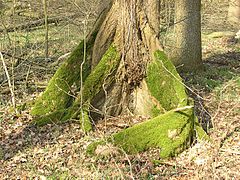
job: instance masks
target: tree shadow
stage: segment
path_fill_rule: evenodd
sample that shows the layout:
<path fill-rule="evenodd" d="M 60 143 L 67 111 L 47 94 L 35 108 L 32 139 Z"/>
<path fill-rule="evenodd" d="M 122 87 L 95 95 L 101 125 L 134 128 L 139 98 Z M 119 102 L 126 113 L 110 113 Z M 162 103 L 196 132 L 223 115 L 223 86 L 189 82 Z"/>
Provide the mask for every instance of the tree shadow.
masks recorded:
<path fill-rule="evenodd" d="M 195 112 L 198 117 L 199 122 L 207 133 L 209 129 L 213 127 L 210 113 L 208 109 L 205 104 L 205 99 L 200 97 L 207 97 L 215 93 L 216 97 L 219 91 L 228 83 L 233 80 L 240 77 L 240 52 L 228 52 L 221 54 L 215 54 L 205 59 L 204 60 L 204 70 L 198 72 L 188 73 L 182 73 L 181 75 L 185 82 L 185 83 L 191 90 L 188 91 L 190 96 L 194 99 L 195 103 Z"/>
<path fill-rule="evenodd" d="M 18 123 L 16 121 L 13 128 L 11 128 L 11 132 L 5 136 L 2 132 L 1 135 L 0 147 L 3 155 L 2 159 L 6 161 L 12 158 L 19 152 L 21 152 L 28 148 L 32 148 L 36 147 L 40 148 L 44 148 L 50 145 L 58 144 L 59 137 L 64 134 L 66 134 L 66 130 L 69 130 L 71 125 L 70 123 L 71 122 L 58 125 L 56 124 L 50 124 L 40 127 L 33 125 L 27 125 L 27 124 L 20 127 L 18 127 Z M 79 135 L 82 136 L 81 132 Z M 80 131 L 80 127 L 79 125 L 79 129 Z"/>

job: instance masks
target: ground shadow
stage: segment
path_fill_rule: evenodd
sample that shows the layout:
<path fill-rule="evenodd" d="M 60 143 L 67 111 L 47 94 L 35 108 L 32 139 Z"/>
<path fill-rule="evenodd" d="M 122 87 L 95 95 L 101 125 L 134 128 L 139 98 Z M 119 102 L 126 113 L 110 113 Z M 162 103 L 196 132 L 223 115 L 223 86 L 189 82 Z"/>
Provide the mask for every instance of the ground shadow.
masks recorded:
<path fill-rule="evenodd" d="M 22 125 L 22 127 L 17 127 L 19 123 L 14 123 L 14 128 L 10 129 L 13 131 L 11 133 L 5 136 L 2 133 L 1 137 L 0 146 L 3 152 L 3 160 L 8 160 L 14 157 L 18 152 L 22 152 L 24 150 L 28 148 L 35 148 L 33 147 L 43 148 L 47 146 L 48 145 L 59 144 L 58 140 L 59 136 L 66 133 L 66 129 L 69 129 L 70 123 L 69 121 L 69 123 L 59 124 L 61 125 L 53 124 L 49 124 L 42 127 L 40 127 L 33 125 Z M 80 130 L 80 125 L 79 128 Z"/>
<path fill-rule="evenodd" d="M 188 91 L 190 96 L 194 99 L 195 103 L 195 111 L 198 117 L 200 123 L 206 132 L 208 132 L 209 128 L 212 128 L 212 124 L 211 117 L 209 111 L 205 105 L 204 100 L 200 97 L 210 95 L 213 91 L 217 91 L 219 89 L 226 83 L 240 76 L 240 52 L 228 52 L 221 54 L 215 54 L 205 59 L 204 60 L 204 70 L 199 72 L 185 73 L 181 74 L 186 84 L 191 90 Z"/>

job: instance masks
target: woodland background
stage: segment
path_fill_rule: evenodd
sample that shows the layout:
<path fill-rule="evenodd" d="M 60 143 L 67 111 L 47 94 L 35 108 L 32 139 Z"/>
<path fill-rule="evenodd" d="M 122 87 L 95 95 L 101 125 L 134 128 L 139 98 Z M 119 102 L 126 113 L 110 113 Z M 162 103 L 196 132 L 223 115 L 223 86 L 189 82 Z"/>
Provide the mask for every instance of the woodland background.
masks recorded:
<path fill-rule="evenodd" d="M 182 74 L 185 84 L 203 98 L 197 98 L 194 94 L 190 95 L 196 100 L 196 110 L 199 118 L 212 140 L 210 143 L 199 142 L 176 158 L 167 161 L 157 160 L 157 152 L 143 153 L 137 156 L 121 155 L 112 152 L 109 156 L 101 157 L 89 157 L 84 152 L 87 145 L 108 134 L 122 128 L 127 121 L 129 117 L 121 117 L 118 121 L 112 120 L 107 123 L 103 122 L 98 124 L 95 132 L 83 137 L 83 133 L 78 124 L 68 123 L 61 125 L 52 124 L 37 128 L 29 125 L 31 118 L 29 112 L 34 100 L 44 89 L 55 71 L 73 49 L 91 28 L 98 15 L 97 8 L 104 1 L 94 0 L 80 0 L 76 1 L 70 0 L 59 1 L 51 0 L 47 3 L 49 20 L 48 51 L 48 59 L 45 54 L 46 46 L 44 20 L 44 9 L 42 1 L 38 0 L 32 1 L 0 1 L 0 50 L 4 56 L 4 60 L 11 80 L 12 92 L 10 91 L 7 75 L 1 62 L 0 67 L 0 145 L 4 151 L 0 153 L 0 179 L 32 178 L 41 179 L 69 179 L 83 177 L 88 179 L 109 178 L 139 178 L 186 179 L 190 178 L 195 179 L 226 179 L 239 178 L 240 170 L 240 121 L 240 42 L 234 37 L 240 26 L 230 24 L 227 19 L 228 0 L 202 0 L 202 40 L 203 58 L 205 70 L 198 73 L 188 73 Z M 166 49 L 171 49 L 171 37 L 173 30 L 173 21 L 174 9 L 170 1 L 161 1 L 166 8 L 162 13 L 161 29 L 162 28 L 161 38 Z M 110 127 L 110 132 L 105 130 Z M 15 103 L 13 107 L 13 98 Z"/>

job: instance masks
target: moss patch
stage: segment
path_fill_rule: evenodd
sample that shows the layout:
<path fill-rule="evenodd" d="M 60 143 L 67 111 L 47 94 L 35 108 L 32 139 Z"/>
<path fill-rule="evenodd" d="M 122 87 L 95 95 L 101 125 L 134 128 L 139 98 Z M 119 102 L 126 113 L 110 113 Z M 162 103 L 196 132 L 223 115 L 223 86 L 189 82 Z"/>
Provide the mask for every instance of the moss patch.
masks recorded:
<path fill-rule="evenodd" d="M 182 81 L 173 64 L 172 63 L 162 51 L 156 51 L 154 55 L 155 55 L 155 60 L 154 60 L 148 65 L 147 70 L 147 76 L 146 81 L 149 89 L 152 95 L 153 96 L 159 101 L 163 108 L 167 110 L 171 110 L 171 109 L 187 105 L 187 96 L 185 91 L 185 87 L 182 85 Z"/>
<path fill-rule="evenodd" d="M 78 46 L 72 53 L 71 55 L 61 66 L 50 81 L 46 89 L 42 95 L 37 99 L 35 104 L 31 112 L 32 115 L 39 116 L 46 115 L 55 111 L 63 110 L 70 106 L 72 102 L 73 98 L 69 95 L 72 88 L 79 89 L 79 81 L 80 77 L 81 63 L 83 62 L 84 44 L 82 41 Z M 90 61 L 88 60 L 83 66 L 83 82 L 90 73 Z M 86 51 L 89 52 L 93 45 L 93 38 L 92 41 L 88 42 Z"/>
<path fill-rule="evenodd" d="M 79 120 L 80 118 L 81 128 L 82 128 L 84 132 L 88 132 L 92 130 L 92 125 L 91 121 L 89 117 L 89 111 L 88 109 L 84 109 L 80 112 L 80 116 Z"/>
<path fill-rule="evenodd" d="M 173 156 L 182 151 L 189 145 L 193 136 L 194 130 L 193 132 L 194 126 L 194 120 L 193 109 L 187 109 L 180 111 L 175 111 L 173 110 L 166 113 L 150 120 L 136 125 L 132 127 L 122 131 L 114 135 L 113 136 L 114 141 L 113 141 L 115 145 L 122 147 L 127 153 L 136 153 L 144 151 L 150 148 L 160 148 L 161 150 L 160 156 L 164 158 Z"/>
<path fill-rule="evenodd" d="M 163 110 L 161 110 L 155 105 L 151 110 L 151 117 L 156 117 L 163 113 Z"/>
<path fill-rule="evenodd" d="M 104 140 L 100 141 L 94 142 L 89 145 L 88 145 L 86 150 L 87 154 L 91 156 L 95 155 L 95 151 L 99 145 L 105 145 L 106 143 L 106 141 L 102 141 Z"/>
<path fill-rule="evenodd" d="M 61 73 L 61 69 L 67 69 L 67 65 L 63 65 L 58 71 L 49 83 L 48 87 L 44 93 L 37 101 L 32 111 L 32 114 L 37 116 L 34 121 L 39 125 L 43 125 L 52 122 L 62 121 L 63 122 L 73 118 L 78 118 L 83 125 L 83 130 L 88 131 L 92 129 L 90 120 L 88 116 L 88 110 L 85 109 L 83 112 L 83 119 L 80 115 L 81 106 L 81 101 L 86 108 L 87 106 L 88 108 L 90 100 L 102 89 L 102 83 L 110 84 L 114 79 L 113 74 L 117 68 L 120 60 L 120 56 L 116 48 L 112 45 L 107 51 L 99 63 L 90 75 L 89 72 L 89 68 L 85 67 L 83 88 L 82 89 L 74 103 L 69 103 L 71 100 L 71 96 L 65 92 L 69 92 L 69 87 L 67 84 L 63 84 L 60 86 L 65 88 L 65 91 L 59 90 L 58 85 L 56 82 L 57 76 L 59 77 Z M 79 77 L 80 71 L 78 71 L 78 75 L 74 73 L 74 82 L 75 81 L 79 81 Z M 73 73 L 73 72 L 69 72 L 69 68 L 68 71 L 68 75 Z M 54 90 L 58 91 L 54 94 Z M 85 66 L 90 63 L 87 62 Z M 64 78 L 68 78 L 66 73 L 66 77 Z M 70 79 L 67 79 L 69 83 Z M 82 102 L 81 97 L 83 97 Z M 74 66 L 74 62 L 70 62 L 73 63 Z M 71 82 L 73 81 L 71 78 Z"/>
<path fill-rule="evenodd" d="M 92 128 L 91 122 L 88 116 L 89 111 L 84 108 L 83 112 L 80 111 L 84 107 L 89 107 L 89 104 L 94 97 L 102 90 L 102 86 L 104 82 L 106 85 L 110 85 L 114 80 L 114 74 L 117 68 L 120 61 L 120 55 L 117 50 L 113 45 L 111 45 L 104 55 L 99 63 L 95 68 L 91 74 L 87 77 L 83 85 L 83 87 L 77 98 L 73 104 L 68 110 L 67 114 L 62 118 L 62 122 L 71 119 L 76 119 L 76 118 L 80 120 L 80 122 L 83 126 L 82 128 L 86 131 L 90 131 Z M 80 114 L 83 113 L 83 116 Z"/>
<path fill-rule="evenodd" d="M 77 98 L 74 103 L 72 107 L 69 108 L 68 113 L 64 118 L 64 119 L 75 118 L 78 116 L 81 109 L 81 102 L 87 105 L 91 100 L 93 98 L 102 90 L 102 86 L 103 84 L 110 85 L 114 80 L 114 74 L 119 64 L 120 60 L 120 55 L 115 47 L 113 45 L 109 47 L 109 48 L 104 55 L 99 63 L 95 68 L 92 73 L 88 76 L 84 83 L 82 91 Z M 80 99 L 83 98 L 82 100 Z"/>
<path fill-rule="evenodd" d="M 194 136 L 194 128 L 195 118 L 193 110 L 189 105 L 194 103 L 188 97 L 185 91 L 185 88 L 180 77 L 177 72 L 173 64 L 168 60 L 163 52 L 157 51 L 155 54 L 155 59 L 148 65 L 146 82 L 151 95 L 155 98 L 164 109 L 169 110 L 162 115 L 163 111 L 156 106 L 153 106 L 150 113 L 153 118 L 145 122 L 135 125 L 116 134 L 107 140 L 112 142 L 117 146 L 121 147 L 128 153 L 132 154 L 148 150 L 152 148 L 160 149 L 160 157 L 165 158 L 173 156 L 181 152 L 189 146 Z M 97 146 L 96 142 L 94 145 L 90 146 L 91 153 Z"/>
<path fill-rule="evenodd" d="M 83 98 L 87 100 L 91 99 L 98 93 L 99 93 L 102 88 L 103 83 L 104 84 L 109 85 L 114 79 L 115 78 L 114 73 L 116 70 L 119 64 L 120 60 L 120 55 L 117 50 L 113 45 L 111 45 L 104 55 L 99 63 L 93 71 L 88 77 L 85 82 L 84 85 L 82 93 L 83 94 Z M 76 102 L 78 102 L 80 98 L 78 98 Z"/>
<path fill-rule="evenodd" d="M 35 125 L 41 126 L 45 125 L 49 123 L 58 123 L 61 118 L 63 118 L 67 111 L 65 110 L 59 110 L 49 113 L 39 116 L 36 116 L 33 122 L 31 123 L 33 124 L 37 124 Z"/>
<path fill-rule="evenodd" d="M 195 117 L 195 126 L 196 136 L 197 140 L 202 141 L 210 141 L 210 137 L 208 135 L 204 130 L 200 124 L 199 125 L 198 119 L 199 118 Z"/>

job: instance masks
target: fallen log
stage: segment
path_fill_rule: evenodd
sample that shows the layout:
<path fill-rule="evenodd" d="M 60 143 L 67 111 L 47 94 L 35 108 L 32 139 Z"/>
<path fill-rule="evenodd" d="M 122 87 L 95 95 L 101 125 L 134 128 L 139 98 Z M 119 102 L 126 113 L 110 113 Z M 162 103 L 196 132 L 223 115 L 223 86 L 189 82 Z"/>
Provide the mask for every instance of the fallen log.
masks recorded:
<path fill-rule="evenodd" d="M 0 29 L 0 33 L 3 32 L 13 32 L 19 30 L 30 30 L 32 28 L 44 25 L 45 21 L 44 19 L 39 19 L 37 20 L 25 23 L 20 24 L 15 26 L 5 27 L 7 28 Z M 72 18 L 74 18 L 78 17 L 78 14 L 74 14 L 72 15 L 67 16 L 53 17 L 49 17 L 48 20 L 48 24 L 55 24 L 53 23 L 57 24 L 62 21 L 66 21 Z"/>

